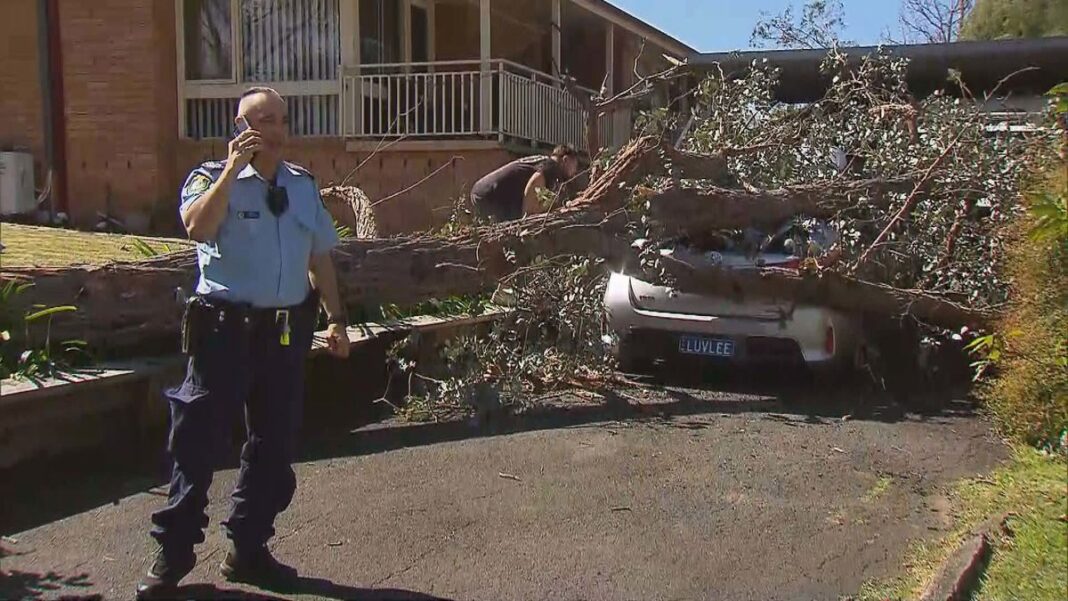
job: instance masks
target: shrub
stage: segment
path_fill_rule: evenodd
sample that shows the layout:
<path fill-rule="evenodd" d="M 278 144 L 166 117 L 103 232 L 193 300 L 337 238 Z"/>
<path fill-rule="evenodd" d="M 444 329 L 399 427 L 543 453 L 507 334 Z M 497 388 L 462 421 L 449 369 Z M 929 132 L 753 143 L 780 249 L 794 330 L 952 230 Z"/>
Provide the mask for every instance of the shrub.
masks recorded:
<path fill-rule="evenodd" d="M 1004 433 L 1032 445 L 1053 448 L 1063 446 L 1068 430 L 1068 228 L 1065 220 L 1068 183 L 1066 164 L 1056 167 L 1035 191 L 1024 196 L 1028 210 L 1013 226 L 1013 243 L 1008 246 L 1006 269 L 1013 282 L 1013 301 L 999 329 L 998 342 L 991 346 L 998 364 L 998 376 L 983 392 L 985 403 Z"/>

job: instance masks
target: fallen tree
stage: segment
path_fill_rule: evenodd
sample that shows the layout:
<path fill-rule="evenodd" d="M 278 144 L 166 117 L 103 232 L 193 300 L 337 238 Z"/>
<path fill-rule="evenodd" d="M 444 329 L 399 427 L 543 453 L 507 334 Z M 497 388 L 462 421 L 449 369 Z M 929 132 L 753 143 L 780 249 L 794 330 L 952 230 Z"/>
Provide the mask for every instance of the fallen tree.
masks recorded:
<path fill-rule="evenodd" d="M 883 120 L 893 111 L 872 111 L 870 105 L 895 105 L 901 92 L 884 81 L 899 72 L 893 61 L 877 58 L 830 89 L 827 100 L 798 110 L 775 106 L 767 90 L 775 78 L 758 70 L 748 79 L 709 79 L 693 93 L 697 102 L 713 108 L 699 123 L 687 125 L 691 141 L 685 151 L 670 143 L 671 121 L 662 112 L 641 126 L 656 133 L 634 139 L 597 169 L 587 188 L 563 208 L 502 225 L 471 226 L 450 237 L 428 234 L 382 239 L 345 239 L 334 253 L 346 305 L 386 304 L 411 305 L 429 298 L 484 293 L 540 257 L 579 256 L 603 258 L 611 266 L 680 288 L 736 296 L 769 296 L 898 318 L 907 316 L 940 329 L 979 328 L 989 324 L 1002 300 L 1002 283 L 990 277 L 999 253 L 995 232 L 1004 214 L 1010 214 L 1024 163 L 1006 157 L 1004 148 L 988 141 L 973 109 L 958 109 L 938 98 L 921 107 L 930 118 L 923 138 Z M 3 268 L 0 280 L 34 281 L 35 286 L 19 298 L 26 305 L 76 305 L 79 311 L 56 316 L 51 329 L 54 339 L 78 338 L 107 351 L 176 344 L 182 296 L 192 291 L 196 268 L 195 253 L 188 251 L 140 262 L 69 268 Z M 832 252 L 838 262 L 807 261 L 800 270 L 767 269 L 742 272 L 687 265 L 657 251 L 672 239 L 698 240 L 741 228 L 774 228 L 792 219 L 828 219 L 841 233 Z M 976 219 L 960 214 L 961 194 L 988 201 L 993 217 Z M 361 195 L 345 187 L 323 190 L 325 201 L 350 205 Z M 836 164 L 812 148 L 846 147 L 847 164 Z M 767 118 L 752 119 L 754 110 Z"/>
<path fill-rule="evenodd" d="M 633 142 L 604 174 L 567 208 L 506 224 L 474 228 L 462 235 L 444 239 L 430 235 L 365 240 L 348 238 L 336 249 L 334 257 L 342 287 L 343 301 L 349 305 L 382 303 L 415 304 L 427 298 L 474 294 L 493 289 L 499 280 L 540 256 L 578 255 L 604 258 L 617 267 L 639 265 L 639 258 L 626 231 L 630 222 L 624 203 L 628 186 L 648 175 L 649 159 L 658 159 L 661 146 L 648 137 Z M 180 321 L 181 299 L 192 290 L 196 275 L 195 251 L 182 251 L 149 260 L 92 267 L 40 268 L 4 268 L 0 277 L 35 283 L 22 299 L 27 305 L 76 305 L 79 311 L 55 319 L 53 337 L 84 339 L 97 348 L 117 350 L 173 340 Z M 843 309 L 905 314 L 945 327 L 982 326 L 992 317 L 989 312 L 975 311 L 929 294 L 866 283 L 829 271 L 805 273 L 780 270 L 749 274 L 687 268 L 675 262 L 668 269 L 677 286 L 735 295 L 766 295 L 822 303 Z M 670 189 L 652 198 L 652 224 L 692 235 L 709 229 L 776 222 L 795 213 L 822 215 L 855 193 L 901 185 L 887 182 L 865 181 L 840 186 L 812 184 L 801 188 L 759 192 L 713 189 L 697 193 Z"/>

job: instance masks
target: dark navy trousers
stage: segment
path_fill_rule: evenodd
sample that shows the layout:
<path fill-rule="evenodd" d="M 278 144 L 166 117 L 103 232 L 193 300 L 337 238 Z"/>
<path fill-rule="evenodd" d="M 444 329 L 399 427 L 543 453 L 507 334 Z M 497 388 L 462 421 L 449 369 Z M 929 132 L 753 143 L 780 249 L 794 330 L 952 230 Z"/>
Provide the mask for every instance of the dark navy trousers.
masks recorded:
<path fill-rule="evenodd" d="M 186 377 L 181 385 L 166 392 L 170 407 L 171 420 L 168 446 L 173 462 L 167 506 L 152 515 L 152 535 L 168 554 L 187 554 L 204 539 L 204 529 L 209 522 L 205 511 L 214 471 L 226 456 L 235 420 L 244 417 L 247 439 L 240 454 L 240 470 L 229 517 L 221 524 L 236 548 L 261 548 L 274 534 L 274 519 L 290 505 L 297 483 L 290 463 L 294 460 L 302 416 L 305 360 L 311 344 L 317 313 L 317 296 L 313 293 L 304 304 L 289 311 L 290 336 L 288 345 L 281 344 L 282 318 L 273 311 L 249 311 L 227 303 L 201 308 L 190 345 Z"/>

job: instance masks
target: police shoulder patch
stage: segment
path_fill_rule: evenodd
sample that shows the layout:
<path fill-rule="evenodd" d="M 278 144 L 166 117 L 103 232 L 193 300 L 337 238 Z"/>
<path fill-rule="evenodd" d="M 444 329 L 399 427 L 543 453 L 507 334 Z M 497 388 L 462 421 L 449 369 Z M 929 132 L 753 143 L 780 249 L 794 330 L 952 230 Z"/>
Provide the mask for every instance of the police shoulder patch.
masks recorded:
<path fill-rule="evenodd" d="M 211 185 L 213 180 L 207 175 L 198 172 L 192 175 L 186 185 L 183 191 L 186 196 L 199 194 L 207 190 Z"/>

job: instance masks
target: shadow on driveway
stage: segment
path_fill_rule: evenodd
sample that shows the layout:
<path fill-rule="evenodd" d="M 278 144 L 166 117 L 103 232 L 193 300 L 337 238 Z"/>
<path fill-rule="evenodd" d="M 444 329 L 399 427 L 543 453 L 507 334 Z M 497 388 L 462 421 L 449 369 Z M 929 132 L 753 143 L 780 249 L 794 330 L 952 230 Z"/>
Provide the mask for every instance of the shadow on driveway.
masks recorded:
<path fill-rule="evenodd" d="M 398 589 L 371 589 L 341 585 L 325 579 L 302 577 L 295 586 L 277 594 L 308 595 L 323 599 L 330 599 L 350 601 L 450 601 L 444 598 Z M 260 591 L 249 591 L 206 584 L 196 584 L 180 587 L 178 591 L 182 599 L 215 600 L 276 601 L 285 601 L 288 597 L 272 596 Z"/>
<path fill-rule="evenodd" d="M 501 436 L 534 431 L 580 427 L 612 421 L 651 422 L 686 429 L 706 428 L 706 422 L 684 418 L 710 415 L 765 414 L 766 418 L 799 425 L 827 424 L 845 419 L 894 423 L 908 419 L 929 422 L 975 415 L 975 408 L 962 391 L 928 391 L 912 405 L 906 407 L 862 382 L 850 382 L 834 389 L 819 388 L 804 380 L 789 376 L 754 378 L 751 373 L 736 377 L 726 374 L 708 388 L 673 387 L 673 380 L 638 383 L 632 387 L 617 387 L 559 394 L 540 399 L 541 404 L 515 414 L 504 411 L 496 412 L 480 420 L 457 420 L 426 423 L 404 423 L 397 420 L 389 420 L 354 430 L 326 429 L 319 438 L 305 442 L 303 460 L 316 460 L 372 454 L 407 448 L 488 436 Z M 599 396 L 600 402 L 574 402 L 576 394 Z M 707 378 L 701 384 L 709 386 Z"/>
<path fill-rule="evenodd" d="M 706 426 L 697 416 L 755 413 L 790 423 L 817 424 L 843 418 L 894 423 L 905 419 L 930 420 L 973 415 L 973 408 L 960 392 L 930 391 L 915 406 L 905 407 L 864 383 L 850 382 L 830 389 L 817 387 L 796 374 L 708 371 L 695 378 L 677 374 L 651 382 L 648 378 L 630 386 L 575 393 L 562 393 L 539 399 L 540 404 L 517 414 L 499 411 L 480 421 L 457 420 L 428 423 L 407 423 L 382 415 L 383 406 L 370 403 L 371 390 L 335 387 L 323 398 L 310 398 L 300 461 L 365 455 L 479 437 L 508 435 L 523 432 L 580 427 L 611 421 L 652 422 L 677 428 L 700 429 Z M 165 432 L 159 432 L 158 444 L 132 450 L 128 441 L 116 441 L 110 447 L 29 463 L 0 474 L 6 485 L 6 502 L 0 505 L 0 534 L 19 532 L 140 493 L 154 489 L 169 480 L 169 460 L 164 448 Z M 234 448 L 230 456 L 220 463 L 219 469 L 236 468 L 242 435 L 235 426 Z M 576 394 L 594 395 L 598 402 L 576 398 Z M 64 495 L 53 493 L 61 482 Z"/>

